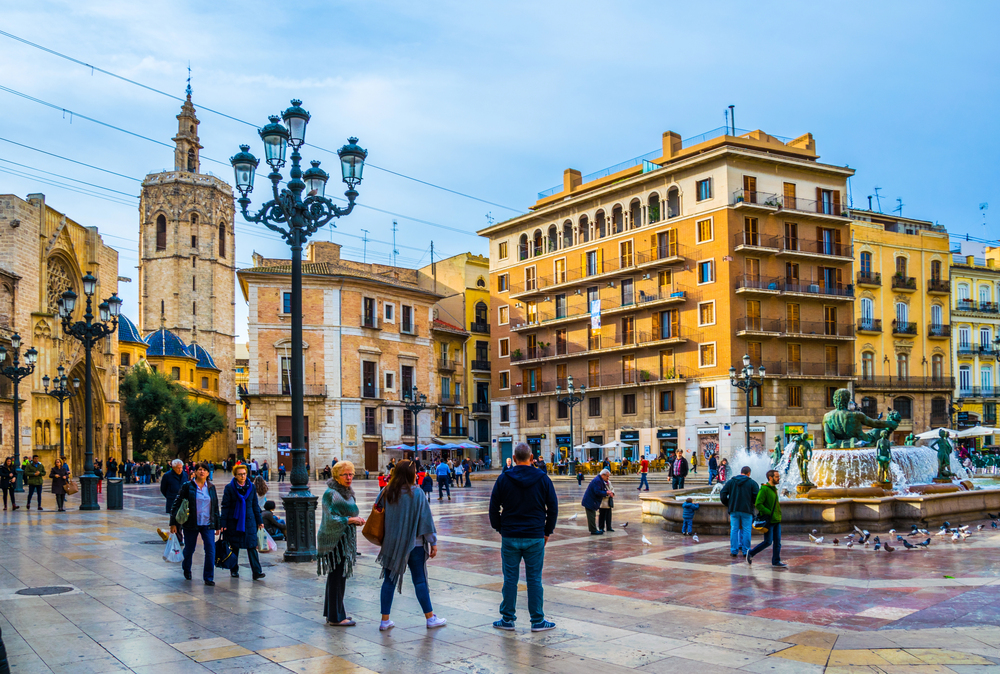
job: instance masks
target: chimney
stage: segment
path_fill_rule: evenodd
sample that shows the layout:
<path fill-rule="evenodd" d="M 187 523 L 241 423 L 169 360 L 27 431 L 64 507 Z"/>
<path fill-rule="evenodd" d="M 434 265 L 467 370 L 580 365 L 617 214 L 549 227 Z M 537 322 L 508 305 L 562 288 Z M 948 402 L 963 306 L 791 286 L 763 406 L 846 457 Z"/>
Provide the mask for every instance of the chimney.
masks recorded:
<path fill-rule="evenodd" d="M 563 193 L 570 193 L 582 185 L 582 175 L 580 171 L 575 169 L 566 169 L 564 172 L 564 180 Z"/>

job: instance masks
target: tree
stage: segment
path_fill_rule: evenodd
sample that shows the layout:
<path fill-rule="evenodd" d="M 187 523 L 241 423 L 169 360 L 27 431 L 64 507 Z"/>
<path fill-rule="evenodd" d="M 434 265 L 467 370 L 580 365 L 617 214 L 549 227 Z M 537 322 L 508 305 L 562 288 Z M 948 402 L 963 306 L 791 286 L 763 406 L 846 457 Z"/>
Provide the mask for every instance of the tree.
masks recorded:
<path fill-rule="evenodd" d="M 175 413 L 178 418 L 178 424 L 174 425 L 173 440 L 174 449 L 177 456 L 186 462 L 190 460 L 214 434 L 225 431 L 227 422 L 215 404 L 193 402 L 185 396 L 178 400 Z"/>
<path fill-rule="evenodd" d="M 142 364 L 130 369 L 120 383 L 120 397 L 123 411 L 128 418 L 134 453 L 143 457 L 147 460 L 161 462 L 170 456 L 171 427 L 178 398 L 184 395 L 179 386 L 160 373 Z"/>

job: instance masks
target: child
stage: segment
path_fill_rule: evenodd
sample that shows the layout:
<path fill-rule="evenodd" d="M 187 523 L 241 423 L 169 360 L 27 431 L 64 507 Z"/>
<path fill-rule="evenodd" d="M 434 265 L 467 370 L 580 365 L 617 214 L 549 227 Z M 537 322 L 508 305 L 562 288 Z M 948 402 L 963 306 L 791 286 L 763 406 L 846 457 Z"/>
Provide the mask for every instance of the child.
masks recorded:
<path fill-rule="evenodd" d="M 683 507 L 683 512 L 682 535 L 691 535 L 693 532 L 693 518 L 696 510 L 700 508 L 699 504 L 695 504 L 690 497 L 685 500 Z"/>
<path fill-rule="evenodd" d="M 433 490 L 433 479 L 429 470 L 425 474 L 420 486 L 424 492 L 429 502 L 430 501 Z"/>
<path fill-rule="evenodd" d="M 582 464 L 578 465 L 577 478 L 578 482 L 578 486 L 582 486 L 582 482 L 584 477 L 584 474 L 582 470 Z"/>

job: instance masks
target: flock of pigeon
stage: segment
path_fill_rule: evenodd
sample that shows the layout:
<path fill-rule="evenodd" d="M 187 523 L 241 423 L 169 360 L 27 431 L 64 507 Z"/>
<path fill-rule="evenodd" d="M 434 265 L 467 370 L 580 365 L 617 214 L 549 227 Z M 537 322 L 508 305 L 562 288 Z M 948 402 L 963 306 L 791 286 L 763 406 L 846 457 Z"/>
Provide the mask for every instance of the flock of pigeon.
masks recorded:
<path fill-rule="evenodd" d="M 907 551 L 929 548 L 933 536 L 941 537 L 942 542 L 950 539 L 953 544 L 967 539 L 971 536 L 970 525 L 962 525 L 953 528 L 949 522 L 944 522 L 940 527 L 939 531 L 932 535 L 927 529 L 920 528 L 916 525 L 912 525 L 910 533 L 905 536 L 898 534 L 895 529 L 890 529 L 888 533 L 889 540 L 883 542 L 878 535 L 873 537 L 869 531 L 855 526 L 855 532 L 849 534 L 843 538 L 847 548 L 851 548 L 856 544 L 867 548 L 872 547 L 875 552 L 883 550 L 888 553 L 894 552 L 901 546 Z M 824 544 L 825 537 L 815 535 L 819 532 L 815 528 L 809 535 L 811 541 L 817 545 Z M 992 529 L 1000 529 L 1000 512 L 996 515 L 986 513 L 990 519 Z M 977 533 L 985 530 L 986 524 L 979 524 L 976 528 Z M 924 538 L 922 542 L 911 543 L 908 538 Z M 832 545 L 840 545 L 841 541 L 837 538 L 833 538 Z M 890 545 L 894 535 L 897 546 Z"/>

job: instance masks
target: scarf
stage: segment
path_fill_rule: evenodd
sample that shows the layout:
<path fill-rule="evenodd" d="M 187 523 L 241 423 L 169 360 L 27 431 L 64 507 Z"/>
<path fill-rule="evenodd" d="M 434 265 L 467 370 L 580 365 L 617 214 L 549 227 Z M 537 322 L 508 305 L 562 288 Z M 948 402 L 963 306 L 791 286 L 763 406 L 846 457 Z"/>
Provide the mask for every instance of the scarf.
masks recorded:
<path fill-rule="evenodd" d="M 381 550 L 376 560 L 383 568 L 380 578 L 391 577 L 397 585 L 397 589 L 401 594 L 404 574 L 416 539 L 436 532 L 429 504 L 425 496 L 416 490 L 411 489 L 400 494 L 398 502 L 385 504 L 385 533 Z M 426 541 L 424 550 L 430 552 Z"/>
<path fill-rule="evenodd" d="M 353 489 L 343 486 L 333 478 L 327 481 L 327 489 L 322 498 L 322 519 L 317 539 L 317 575 L 331 574 L 340 563 L 344 563 L 344 578 L 352 577 L 356 556 L 357 541 L 356 536 L 356 527 L 347 523 L 348 518 L 358 516 L 359 512 Z"/>
<path fill-rule="evenodd" d="M 253 490 L 249 488 L 251 484 L 248 480 L 241 488 L 234 477 L 231 483 L 239 497 L 236 503 L 235 511 L 233 516 L 237 521 L 236 531 L 245 533 L 246 529 L 246 523 L 247 505 L 249 500 L 253 495 Z"/>

